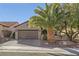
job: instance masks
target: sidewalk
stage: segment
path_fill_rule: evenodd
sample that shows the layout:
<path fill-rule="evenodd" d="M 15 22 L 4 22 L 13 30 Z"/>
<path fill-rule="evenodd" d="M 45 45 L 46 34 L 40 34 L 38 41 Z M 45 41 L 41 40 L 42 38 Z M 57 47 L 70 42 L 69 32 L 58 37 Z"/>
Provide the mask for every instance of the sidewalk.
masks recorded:
<path fill-rule="evenodd" d="M 64 55 L 71 55 L 72 56 L 72 55 L 79 55 L 79 48 L 58 48 L 58 47 L 52 47 L 51 49 L 50 47 L 32 46 L 32 45 L 28 45 L 27 43 L 26 45 L 18 44 L 16 40 L 13 41 L 10 41 L 0 45 L 0 52 L 1 54 L 0 55 L 4 54 L 3 55 L 7 53 L 9 53 L 9 54 L 12 53 L 12 54 L 14 53 L 15 54 L 18 53 L 17 56 L 19 53 L 22 53 L 28 55 L 30 52 L 32 55 L 33 53 L 38 53 L 36 55 L 39 54 L 39 55 L 45 54 L 45 55 L 51 54 L 52 55 L 52 54 L 55 54 L 55 55 L 63 55 L 64 56 Z M 3 54 L 3 53 L 5 53 Z M 41 53 L 41 54 L 40 54 Z"/>
<path fill-rule="evenodd" d="M 73 53 L 72 53 L 65 50 L 61 48 L 51 48 L 53 49 L 39 47 L 32 47 L 30 46 L 26 47 L 14 46 L 4 46 L 0 47 L 0 52 L 18 52 L 31 53 L 50 53 L 57 54 L 70 55 L 78 55 Z"/>

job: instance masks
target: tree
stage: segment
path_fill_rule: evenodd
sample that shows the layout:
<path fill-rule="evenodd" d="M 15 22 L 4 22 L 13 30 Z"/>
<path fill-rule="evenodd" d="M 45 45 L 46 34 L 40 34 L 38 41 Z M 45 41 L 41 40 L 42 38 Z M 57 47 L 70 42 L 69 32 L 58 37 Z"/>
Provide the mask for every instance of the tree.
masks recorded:
<path fill-rule="evenodd" d="M 66 34 L 70 41 L 74 41 L 74 40 L 79 33 L 79 16 L 78 18 L 79 12 L 79 4 L 64 4 L 64 7 L 62 8 L 64 12 L 63 13 L 64 17 L 63 15 L 63 19 L 61 23 L 65 26 L 62 28 L 66 31 L 64 33 Z"/>
<path fill-rule="evenodd" d="M 61 5 L 59 4 L 45 4 L 45 9 L 44 9 L 39 6 L 38 5 L 37 9 L 34 10 L 36 14 L 39 14 L 37 16 L 33 16 L 29 19 L 31 19 L 29 22 L 31 21 L 32 24 L 37 27 L 42 28 L 47 30 L 47 39 L 49 43 L 54 42 L 55 41 L 54 34 L 54 29 L 55 27 L 58 23 L 61 17 L 60 14 L 61 16 L 61 9 L 60 11 Z"/>

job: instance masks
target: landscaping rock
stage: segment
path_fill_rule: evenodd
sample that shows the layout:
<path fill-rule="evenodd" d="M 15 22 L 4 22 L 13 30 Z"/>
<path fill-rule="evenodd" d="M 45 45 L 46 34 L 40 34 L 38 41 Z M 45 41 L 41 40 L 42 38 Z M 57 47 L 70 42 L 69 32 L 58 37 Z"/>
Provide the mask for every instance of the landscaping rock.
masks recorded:
<path fill-rule="evenodd" d="M 56 45 L 60 47 L 70 47 L 75 46 L 75 43 L 71 41 L 67 40 L 58 40 L 57 42 L 56 40 Z"/>

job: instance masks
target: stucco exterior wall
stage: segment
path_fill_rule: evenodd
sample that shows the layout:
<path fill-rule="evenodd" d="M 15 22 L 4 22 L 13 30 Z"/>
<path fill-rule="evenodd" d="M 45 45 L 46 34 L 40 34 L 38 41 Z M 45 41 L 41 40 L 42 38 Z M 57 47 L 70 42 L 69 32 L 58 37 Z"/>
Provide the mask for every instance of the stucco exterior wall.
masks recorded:
<path fill-rule="evenodd" d="M 2 31 L 4 28 L 1 24 L 0 26 L 0 37 L 4 38 L 2 37 L 4 37 Z"/>
<path fill-rule="evenodd" d="M 0 30 L 4 29 L 3 28 L 2 24 L 1 26 L 0 24 Z"/>

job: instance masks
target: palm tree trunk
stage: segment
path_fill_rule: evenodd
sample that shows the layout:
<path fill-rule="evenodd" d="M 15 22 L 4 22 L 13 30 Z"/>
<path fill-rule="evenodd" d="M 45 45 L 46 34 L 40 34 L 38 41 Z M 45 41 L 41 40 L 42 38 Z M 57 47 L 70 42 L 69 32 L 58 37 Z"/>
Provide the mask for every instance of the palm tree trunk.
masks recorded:
<path fill-rule="evenodd" d="M 55 41 L 54 38 L 54 33 L 52 28 L 50 27 L 48 27 L 47 32 L 47 37 L 48 43 L 51 43 Z"/>

